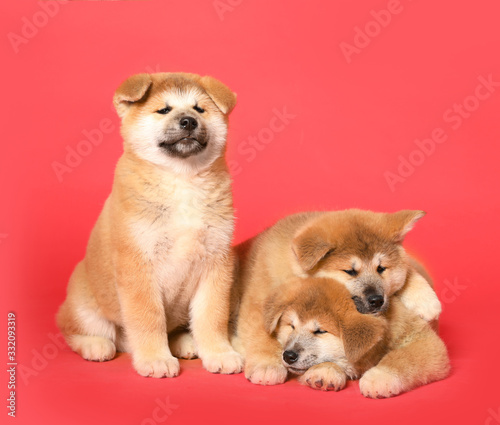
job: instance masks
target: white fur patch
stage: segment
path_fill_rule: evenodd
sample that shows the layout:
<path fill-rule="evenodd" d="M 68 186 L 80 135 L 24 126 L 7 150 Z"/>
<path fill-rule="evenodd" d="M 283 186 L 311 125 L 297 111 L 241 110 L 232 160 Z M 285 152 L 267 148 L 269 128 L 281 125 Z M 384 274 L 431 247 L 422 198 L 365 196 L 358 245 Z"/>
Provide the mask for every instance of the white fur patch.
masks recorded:
<path fill-rule="evenodd" d="M 158 141 L 164 137 L 165 131 L 165 122 L 152 110 L 151 113 L 145 113 L 132 125 L 128 125 L 127 139 L 136 155 L 147 161 L 167 168 L 178 174 L 185 173 L 189 174 L 197 172 L 209 166 L 214 160 L 220 156 L 226 143 L 227 131 L 227 125 L 222 114 L 218 112 L 212 112 L 199 118 L 205 122 L 209 137 L 209 142 L 206 148 L 200 153 L 187 158 L 172 157 L 165 153 L 158 145 Z M 178 89 L 170 90 L 155 95 L 163 104 L 171 106 L 177 111 L 191 112 L 194 106 L 203 99 L 208 99 L 207 94 L 194 87 L 182 91 Z"/>
<path fill-rule="evenodd" d="M 436 294 L 425 278 L 418 273 L 414 272 L 411 275 L 403 290 L 398 294 L 405 307 L 407 308 L 427 321 L 437 320 L 442 310 L 441 304 Z"/>
<path fill-rule="evenodd" d="M 80 325 L 84 328 L 85 335 L 102 337 L 110 340 L 114 342 L 116 338 L 116 329 L 114 325 L 106 319 L 98 314 L 95 310 L 88 309 L 84 306 L 81 305 L 76 307 L 76 313 L 79 320 Z"/>

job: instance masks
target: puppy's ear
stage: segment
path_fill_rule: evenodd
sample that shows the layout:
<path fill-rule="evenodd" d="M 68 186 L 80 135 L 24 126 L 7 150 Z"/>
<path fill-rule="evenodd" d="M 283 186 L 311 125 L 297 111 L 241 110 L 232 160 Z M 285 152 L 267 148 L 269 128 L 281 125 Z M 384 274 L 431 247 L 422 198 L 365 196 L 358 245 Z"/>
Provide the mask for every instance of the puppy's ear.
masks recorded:
<path fill-rule="evenodd" d="M 426 215 L 426 212 L 418 210 L 403 210 L 398 212 L 387 215 L 393 235 L 393 239 L 397 242 L 403 242 L 406 235 L 414 226 L 419 219 Z"/>
<path fill-rule="evenodd" d="M 116 91 L 113 100 L 114 105 L 120 118 L 123 118 L 128 110 L 131 104 L 140 100 L 145 96 L 152 83 L 151 75 L 147 74 L 137 74 L 130 77 L 122 83 Z"/>
<path fill-rule="evenodd" d="M 322 238 L 320 233 L 313 226 L 302 230 L 295 236 L 292 242 L 292 249 L 302 269 L 307 272 L 313 269 L 321 259 L 322 259 L 329 253 L 333 251 L 334 247 L 331 243 L 329 243 Z"/>
<path fill-rule="evenodd" d="M 289 303 L 285 294 L 281 293 L 275 291 L 267 300 L 264 306 L 264 323 L 266 331 L 270 334 L 274 332 L 282 315 L 284 314 L 288 307 Z"/>
<path fill-rule="evenodd" d="M 349 314 L 341 324 L 341 330 L 345 353 L 347 358 L 351 363 L 355 363 L 360 359 L 383 338 L 386 330 L 386 323 L 383 319 L 368 315 L 363 315 L 357 312 Z"/>
<path fill-rule="evenodd" d="M 207 93 L 213 101 L 223 114 L 228 115 L 232 111 L 236 104 L 236 94 L 231 91 L 228 87 L 218 80 L 212 77 L 208 76 L 203 76 L 199 81 Z"/>
<path fill-rule="evenodd" d="M 266 331 L 270 334 L 274 332 L 281 317 L 287 308 L 284 304 L 277 302 L 273 299 L 271 299 L 265 304 L 264 313 L 264 323 Z"/>

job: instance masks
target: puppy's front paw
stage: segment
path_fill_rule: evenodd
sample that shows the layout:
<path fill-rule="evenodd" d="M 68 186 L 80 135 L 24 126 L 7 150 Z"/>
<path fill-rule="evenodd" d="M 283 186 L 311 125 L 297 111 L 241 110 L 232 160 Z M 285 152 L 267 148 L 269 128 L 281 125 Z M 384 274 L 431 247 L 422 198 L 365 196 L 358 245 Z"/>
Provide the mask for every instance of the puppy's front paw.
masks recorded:
<path fill-rule="evenodd" d="M 366 372 L 359 381 L 360 390 L 363 396 L 371 398 L 386 398 L 398 395 L 404 391 L 403 383 L 396 373 L 391 373 L 389 370 L 378 367 L 373 367 Z"/>
<path fill-rule="evenodd" d="M 326 391 L 338 391 L 342 389 L 346 386 L 347 376 L 338 366 L 330 364 L 318 364 L 308 369 L 299 379 L 302 384 L 310 386 L 311 388 Z"/>
<path fill-rule="evenodd" d="M 202 356 L 202 362 L 205 369 L 212 373 L 230 374 L 239 373 L 243 370 L 243 360 L 240 354 L 232 350 L 219 353 L 209 353 Z"/>
<path fill-rule="evenodd" d="M 178 359 L 172 356 L 168 357 L 151 360 L 147 359 L 134 359 L 133 365 L 137 372 L 141 375 L 147 377 L 161 378 L 168 377 L 175 377 L 179 375 L 180 368 Z"/>
<path fill-rule="evenodd" d="M 260 364 L 256 365 L 245 365 L 245 376 L 248 380 L 254 384 L 267 385 L 275 385 L 284 383 L 286 380 L 288 372 L 286 368 L 281 364 Z"/>
<path fill-rule="evenodd" d="M 406 308 L 407 308 L 428 322 L 435 320 L 437 320 L 442 310 L 441 304 L 434 290 L 420 274 L 415 273 L 400 294 L 400 298 Z"/>
<path fill-rule="evenodd" d="M 438 319 L 440 314 L 441 314 L 442 308 L 441 304 L 439 300 L 435 294 L 433 298 L 427 300 L 426 304 L 415 305 L 412 310 L 417 314 L 423 319 L 428 322 L 430 322 Z"/>
<path fill-rule="evenodd" d="M 181 332 L 169 338 L 169 346 L 172 353 L 175 357 L 185 359 L 192 359 L 197 357 L 197 349 L 194 340 L 192 336 L 189 332 Z"/>

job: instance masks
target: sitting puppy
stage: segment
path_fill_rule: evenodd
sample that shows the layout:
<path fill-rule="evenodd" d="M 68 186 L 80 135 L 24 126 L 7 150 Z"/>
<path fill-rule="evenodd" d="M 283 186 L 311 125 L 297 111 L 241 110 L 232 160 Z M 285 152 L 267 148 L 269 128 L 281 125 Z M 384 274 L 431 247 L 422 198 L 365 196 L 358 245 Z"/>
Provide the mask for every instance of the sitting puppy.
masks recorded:
<path fill-rule="evenodd" d="M 288 216 L 256 237 L 236 247 L 240 261 L 232 297 L 233 311 L 232 323 L 236 323 L 236 334 L 239 351 L 245 352 L 245 376 L 254 383 L 275 384 L 284 382 L 286 375 L 285 367 L 267 364 L 268 355 L 259 353 L 260 341 L 265 341 L 265 345 L 269 345 L 271 339 L 264 323 L 262 309 L 270 292 L 292 278 L 328 277 L 342 283 L 349 291 L 359 312 L 377 314 L 387 311 L 392 296 L 397 293 L 402 303 L 429 322 L 437 318 L 442 308 L 430 284 L 416 269 L 426 273 L 421 266 L 406 255 L 402 242 L 406 234 L 424 213 L 420 211 L 403 211 L 387 214 L 356 210 L 333 212 L 304 213 Z"/>
<path fill-rule="evenodd" d="M 124 140 L 124 152 L 117 165 L 112 191 L 91 234 L 85 258 L 76 267 L 70 279 L 67 296 L 58 313 L 57 322 L 70 347 L 86 360 L 103 361 L 113 359 L 117 350 L 130 352 L 137 372 L 143 376 L 172 377 L 179 375 L 179 361 L 174 357 L 201 357 L 204 367 L 211 372 L 238 373 L 242 367 L 242 357 L 232 349 L 228 339 L 229 300 L 235 260 L 230 248 L 233 232 L 233 213 L 230 178 L 224 158 L 229 114 L 235 105 L 237 97 L 226 86 L 212 77 L 178 73 L 137 74 L 124 81 L 115 93 L 114 104 L 122 122 L 121 132 Z"/>
<path fill-rule="evenodd" d="M 264 323 L 268 336 L 263 347 L 260 341 L 252 340 L 252 347 L 258 346 L 260 362 L 268 367 L 264 375 L 259 368 L 249 371 L 251 380 L 254 373 L 264 383 L 277 376 L 286 377 L 285 370 L 300 376 L 299 381 L 315 389 L 338 391 L 345 387 L 347 379 L 355 379 L 362 375 L 359 383 L 361 392 L 366 397 L 383 398 L 397 395 L 421 385 L 445 378 L 450 370 L 446 347 L 428 323 L 407 309 L 398 298 L 393 299 L 384 313 L 378 316 L 358 314 L 347 289 L 335 280 L 320 278 L 294 278 L 275 288 L 266 298 L 264 312 Z M 255 356 L 256 349 L 251 348 L 250 358 Z"/>

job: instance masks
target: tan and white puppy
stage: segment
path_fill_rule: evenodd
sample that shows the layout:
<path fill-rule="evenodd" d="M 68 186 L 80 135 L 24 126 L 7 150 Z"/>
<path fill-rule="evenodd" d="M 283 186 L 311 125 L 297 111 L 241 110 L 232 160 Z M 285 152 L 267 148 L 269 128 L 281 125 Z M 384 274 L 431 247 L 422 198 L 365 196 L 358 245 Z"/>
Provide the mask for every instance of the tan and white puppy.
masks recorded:
<path fill-rule="evenodd" d="M 124 140 L 124 152 L 117 165 L 112 191 L 91 234 L 85 258 L 77 265 L 69 281 L 67 297 L 57 314 L 57 322 L 70 347 L 87 360 L 102 361 L 113 359 L 117 350 L 131 352 L 134 367 L 142 376 L 173 377 L 179 375 L 179 361 L 173 356 L 188 358 L 199 356 L 208 371 L 218 373 L 239 373 L 242 367 L 242 357 L 232 349 L 228 339 L 229 298 L 234 266 L 234 258 L 230 246 L 233 234 L 233 212 L 230 175 L 224 158 L 229 114 L 236 104 L 236 96 L 224 84 L 211 77 L 179 73 L 136 74 L 122 83 L 114 95 L 114 104 L 122 122 L 121 132 Z"/>
<path fill-rule="evenodd" d="M 256 237 L 236 247 L 239 259 L 237 277 L 232 296 L 233 312 L 232 322 L 236 323 L 234 344 L 245 356 L 245 375 L 251 382 L 273 384 L 283 382 L 287 372 L 281 367 L 269 366 L 264 359 L 269 358 L 268 347 L 272 347 L 271 339 L 264 323 L 262 310 L 269 292 L 293 278 L 327 278 L 342 283 L 349 291 L 359 313 L 383 314 L 388 308 L 395 294 L 408 309 L 430 322 L 438 318 L 441 309 L 441 305 L 423 268 L 405 252 L 402 243 L 406 234 L 424 213 L 420 211 L 404 211 L 388 214 L 357 210 L 342 211 L 301 213 L 284 218 Z"/>
<path fill-rule="evenodd" d="M 262 375 L 258 368 L 250 373 L 259 374 L 263 384 L 273 375 L 278 375 L 285 370 L 299 376 L 300 382 L 314 389 L 338 391 L 345 387 L 347 380 L 361 378 L 359 383 L 361 392 L 365 397 L 378 398 L 391 397 L 428 383 L 445 378 L 449 371 L 449 361 L 445 345 L 428 323 L 407 309 L 397 297 L 393 298 L 389 307 L 380 315 L 362 314 L 357 311 L 350 294 L 344 285 L 332 279 L 307 277 L 291 279 L 269 292 L 264 309 L 264 322 L 270 339 L 267 343 L 267 358 L 262 360 L 267 366 L 266 374 Z"/>
<path fill-rule="evenodd" d="M 259 267 L 252 272 L 260 277 L 280 282 L 291 276 L 333 278 L 344 284 L 351 293 L 359 311 L 363 313 L 376 313 L 385 310 L 388 306 L 390 297 L 396 293 L 407 307 L 429 322 L 438 319 L 441 309 L 441 304 L 433 289 L 432 280 L 421 264 L 406 253 L 402 244 L 406 235 L 413 227 L 417 221 L 426 214 L 422 211 L 405 210 L 394 213 L 380 213 L 351 209 L 351 210 L 323 212 L 308 212 L 291 215 L 279 221 L 273 226 L 254 238 L 237 247 L 241 257 L 245 259 L 245 251 L 250 251 L 250 255 L 258 256 Z"/>

